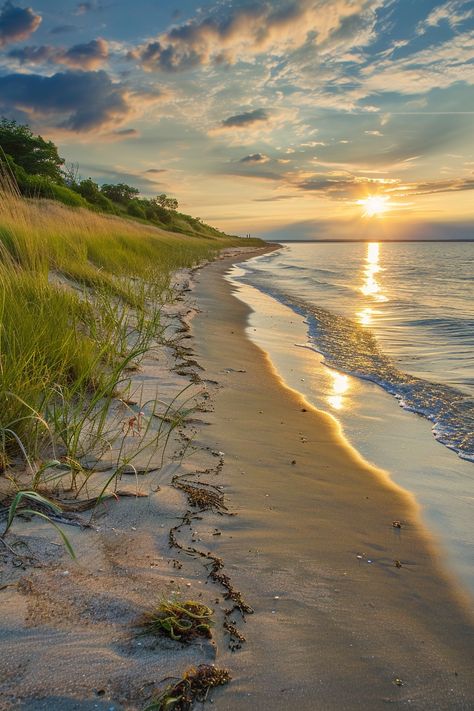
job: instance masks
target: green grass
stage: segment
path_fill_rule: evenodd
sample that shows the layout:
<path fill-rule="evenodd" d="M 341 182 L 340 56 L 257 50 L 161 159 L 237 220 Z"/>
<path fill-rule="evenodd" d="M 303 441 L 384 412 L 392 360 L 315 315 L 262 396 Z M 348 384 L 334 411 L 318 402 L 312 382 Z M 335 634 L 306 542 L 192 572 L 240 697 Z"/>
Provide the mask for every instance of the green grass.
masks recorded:
<path fill-rule="evenodd" d="M 211 229 L 201 236 L 178 235 L 150 226 L 112 216 L 101 215 L 81 208 L 69 208 L 57 202 L 23 199 L 5 174 L 0 185 L 0 474 L 20 457 L 39 469 L 51 456 L 76 457 L 82 429 L 96 422 L 95 437 L 99 438 L 111 399 L 123 384 L 127 367 L 142 357 L 161 330 L 160 311 L 164 302 L 172 298 L 171 277 L 174 270 L 190 267 L 212 258 L 222 248 L 243 243 L 236 238 L 226 238 Z"/>

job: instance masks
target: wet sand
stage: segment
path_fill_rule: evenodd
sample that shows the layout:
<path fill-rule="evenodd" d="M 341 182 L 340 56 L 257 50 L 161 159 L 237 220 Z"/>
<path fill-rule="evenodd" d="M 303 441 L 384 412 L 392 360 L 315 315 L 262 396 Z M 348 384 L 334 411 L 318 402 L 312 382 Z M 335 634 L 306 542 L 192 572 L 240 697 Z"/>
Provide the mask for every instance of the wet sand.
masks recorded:
<path fill-rule="evenodd" d="M 222 278 L 231 261 L 211 264 L 199 273 L 194 293 L 200 312 L 193 322 L 196 356 L 209 378 L 221 384 L 214 397 L 214 413 L 209 415 L 210 426 L 203 434 L 204 442 L 225 452 L 223 479 L 231 505 L 239 515 L 223 521 L 219 549 L 228 569 L 255 610 L 244 629 L 248 643 L 237 653 L 226 652 L 222 644 L 217 660 L 231 669 L 235 681 L 215 697 L 214 705 L 219 711 L 299 709 L 337 710 L 399 708 L 453 710 L 474 708 L 473 653 L 473 620 L 465 601 L 442 567 L 426 531 L 421 526 L 415 501 L 378 470 L 367 464 L 346 444 L 332 418 L 312 407 L 280 381 L 266 355 L 244 335 L 249 308 L 232 295 L 232 286 Z M 394 528 L 393 521 L 401 521 L 402 529 Z"/>

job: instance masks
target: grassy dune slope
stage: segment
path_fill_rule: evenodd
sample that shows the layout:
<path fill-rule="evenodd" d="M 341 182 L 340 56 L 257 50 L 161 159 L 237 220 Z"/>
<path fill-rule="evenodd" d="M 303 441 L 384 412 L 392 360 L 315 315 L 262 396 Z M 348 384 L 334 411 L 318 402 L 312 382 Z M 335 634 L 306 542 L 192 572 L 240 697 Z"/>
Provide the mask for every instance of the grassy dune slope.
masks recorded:
<path fill-rule="evenodd" d="M 19 196 L 13 185 L 4 179 L 0 191 L 0 469 L 6 471 L 22 456 L 36 472 L 53 450 L 72 458 L 75 454 L 73 444 L 80 436 L 71 425 L 71 408 L 80 429 L 88 412 L 97 413 L 119 388 L 131 363 L 136 364 L 160 333 L 160 308 L 173 297 L 170 282 L 173 271 L 210 259 L 222 248 L 251 243 L 237 238 L 181 235 L 116 217 L 97 214 L 87 210 L 69 208 L 56 202 L 26 200 Z"/>

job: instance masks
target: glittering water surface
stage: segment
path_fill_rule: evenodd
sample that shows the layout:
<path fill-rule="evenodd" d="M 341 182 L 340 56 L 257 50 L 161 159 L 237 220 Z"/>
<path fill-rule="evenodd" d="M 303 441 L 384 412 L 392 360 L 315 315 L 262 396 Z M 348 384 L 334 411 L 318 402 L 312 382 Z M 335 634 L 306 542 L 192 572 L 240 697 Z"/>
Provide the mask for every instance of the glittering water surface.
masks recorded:
<path fill-rule="evenodd" d="M 418 413 L 434 423 L 433 432 L 437 439 L 466 459 L 474 460 L 474 243 L 357 243 L 353 244 L 315 243 L 287 243 L 281 250 L 243 264 L 243 272 L 238 279 L 272 296 L 306 318 L 308 326 L 309 346 L 323 354 L 328 365 L 334 368 L 334 408 L 340 408 L 345 387 L 344 373 L 373 381 L 398 398 L 403 407 Z"/>

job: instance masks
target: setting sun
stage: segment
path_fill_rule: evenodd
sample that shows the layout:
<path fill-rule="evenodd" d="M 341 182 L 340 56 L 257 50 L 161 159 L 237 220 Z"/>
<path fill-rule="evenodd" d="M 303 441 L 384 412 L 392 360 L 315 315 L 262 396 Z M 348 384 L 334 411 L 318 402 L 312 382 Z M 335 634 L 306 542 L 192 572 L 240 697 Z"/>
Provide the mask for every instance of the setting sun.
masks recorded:
<path fill-rule="evenodd" d="M 369 196 L 368 198 L 358 201 L 358 204 L 362 205 L 365 208 L 364 215 L 371 217 L 375 216 L 379 216 L 386 212 L 389 209 L 388 200 L 387 198 L 379 196 Z"/>

